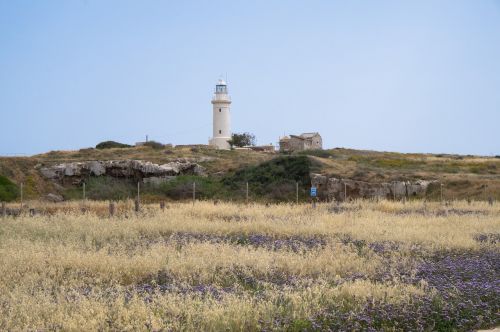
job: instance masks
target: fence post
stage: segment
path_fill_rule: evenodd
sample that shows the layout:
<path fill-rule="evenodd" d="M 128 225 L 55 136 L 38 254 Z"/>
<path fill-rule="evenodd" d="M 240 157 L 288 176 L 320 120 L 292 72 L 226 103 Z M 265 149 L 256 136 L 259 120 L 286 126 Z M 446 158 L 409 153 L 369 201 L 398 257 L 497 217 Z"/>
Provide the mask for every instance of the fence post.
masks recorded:
<path fill-rule="evenodd" d="M 160 208 L 163 212 L 165 208 L 165 201 L 161 201 L 160 204 Z"/>
<path fill-rule="evenodd" d="M 249 198 L 249 186 L 247 181 L 246 183 L 246 203 L 248 206 Z"/>
<path fill-rule="evenodd" d="M 86 196 L 86 185 L 84 181 L 83 184 L 83 200 L 85 204 Z"/>
<path fill-rule="evenodd" d="M 440 200 L 442 204 L 443 202 L 443 185 L 444 184 L 440 183 Z"/>
<path fill-rule="evenodd" d="M 296 203 L 298 206 L 299 202 L 299 186 L 297 181 L 296 183 Z"/>
<path fill-rule="evenodd" d="M 112 217 L 114 216 L 115 212 L 115 207 L 114 202 L 110 202 L 109 205 L 109 216 Z"/>
<path fill-rule="evenodd" d="M 344 180 L 344 202 L 347 202 L 347 194 L 346 183 Z"/>
<path fill-rule="evenodd" d="M 21 213 L 23 209 L 23 184 L 21 181 L 20 190 L 21 206 Z"/>
<path fill-rule="evenodd" d="M 488 202 L 490 206 L 493 206 L 493 197 L 490 196 L 488 199 Z"/>
<path fill-rule="evenodd" d="M 140 212 L 140 181 L 138 181 L 137 184 L 137 197 L 135 201 L 135 212 Z"/>
<path fill-rule="evenodd" d="M 5 217 L 6 215 L 6 206 L 5 202 L 2 202 L 1 205 L 1 213 L 2 217 Z"/>
<path fill-rule="evenodd" d="M 197 183 L 193 182 L 193 190 L 192 195 L 193 201 L 193 205 L 195 204 L 196 196 L 196 184 Z"/>

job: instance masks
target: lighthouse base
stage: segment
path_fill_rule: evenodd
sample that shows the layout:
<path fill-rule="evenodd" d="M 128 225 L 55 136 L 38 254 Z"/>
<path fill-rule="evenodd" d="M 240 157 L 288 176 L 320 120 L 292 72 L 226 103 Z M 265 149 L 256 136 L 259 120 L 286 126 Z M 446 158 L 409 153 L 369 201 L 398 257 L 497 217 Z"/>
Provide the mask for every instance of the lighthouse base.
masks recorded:
<path fill-rule="evenodd" d="M 215 137 L 209 140 L 209 145 L 212 146 L 216 147 L 218 149 L 226 150 L 230 150 L 231 147 L 229 143 L 227 142 L 232 138 L 230 137 Z"/>

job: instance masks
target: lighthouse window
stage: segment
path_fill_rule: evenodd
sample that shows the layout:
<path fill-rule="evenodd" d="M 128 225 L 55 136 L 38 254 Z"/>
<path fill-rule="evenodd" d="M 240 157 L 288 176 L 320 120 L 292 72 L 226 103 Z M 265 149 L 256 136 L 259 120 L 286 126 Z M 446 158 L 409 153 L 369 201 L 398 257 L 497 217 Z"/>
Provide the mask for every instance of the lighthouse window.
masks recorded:
<path fill-rule="evenodd" d="M 219 134 L 221 134 L 221 130 L 219 130 Z"/>

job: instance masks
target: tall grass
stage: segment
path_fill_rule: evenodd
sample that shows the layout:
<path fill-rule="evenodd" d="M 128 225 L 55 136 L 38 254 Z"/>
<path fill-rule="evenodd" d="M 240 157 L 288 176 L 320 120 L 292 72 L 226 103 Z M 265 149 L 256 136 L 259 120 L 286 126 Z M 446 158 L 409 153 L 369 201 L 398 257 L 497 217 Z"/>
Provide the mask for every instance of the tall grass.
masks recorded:
<path fill-rule="evenodd" d="M 86 202 L 87 212 L 81 213 L 81 203 L 45 204 L 30 202 L 31 206 L 46 213 L 31 217 L 26 214 L 0 219 L 0 330 L 244 330 L 313 328 L 311 318 L 329 312 L 359 313 L 372 302 L 408 307 L 417 298 L 440 296 L 424 282 L 409 282 L 421 260 L 446 250 L 479 253 L 486 250 L 498 253 L 498 243 L 476 240 L 479 235 L 498 234 L 500 227 L 500 208 L 482 203 L 455 202 L 452 207 L 418 202 L 403 203 L 358 201 L 340 206 L 321 204 L 315 209 L 307 205 L 278 204 L 269 206 L 203 202 L 170 204 L 164 212 L 154 205 L 146 205 L 140 214 L 134 213 L 130 202 L 119 203 L 116 217 L 107 216 L 107 202 Z"/>

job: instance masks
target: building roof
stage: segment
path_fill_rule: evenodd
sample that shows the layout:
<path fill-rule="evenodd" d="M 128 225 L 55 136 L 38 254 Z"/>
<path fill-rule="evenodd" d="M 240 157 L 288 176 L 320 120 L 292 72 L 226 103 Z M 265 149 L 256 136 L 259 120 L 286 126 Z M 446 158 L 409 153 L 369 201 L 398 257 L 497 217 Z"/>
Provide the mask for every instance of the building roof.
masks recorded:
<path fill-rule="evenodd" d="M 285 136 L 280 138 L 280 142 L 283 141 L 287 141 L 293 139 L 305 140 L 310 139 L 316 136 L 320 136 L 318 132 L 313 132 L 311 133 L 303 133 L 300 135 L 295 135 L 291 134 L 290 136 Z"/>
<path fill-rule="evenodd" d="M 319 136 L 319 133 L 317 132 L 313 132 L 309 133 L 302 133 L 300 136 L 300 137 L 305 138 L 311 138 L 315 136 Z"/>

